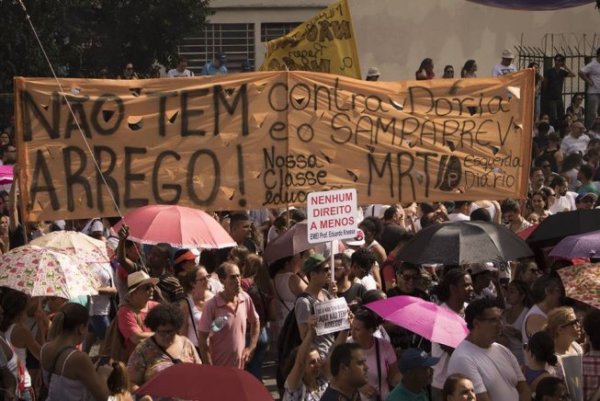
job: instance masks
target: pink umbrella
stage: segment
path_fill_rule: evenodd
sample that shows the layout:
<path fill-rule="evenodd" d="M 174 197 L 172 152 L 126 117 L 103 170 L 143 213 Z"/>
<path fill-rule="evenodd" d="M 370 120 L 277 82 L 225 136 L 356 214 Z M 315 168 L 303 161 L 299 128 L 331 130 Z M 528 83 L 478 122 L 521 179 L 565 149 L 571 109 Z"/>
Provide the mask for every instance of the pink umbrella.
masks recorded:
<path fill-rule="evenodd" d="M 0 168 L 0 185 L 11 183 L 13 182 L 13 166 L 11 165 L 1 165 Z"/>
<path fill-rule="evenodd" d="M 408 296 L 397 296 L 367 304 L 366 307 L 374 311 L 384 319 L 388 321 L 422 336 L 430 341 L 446 345 L 455 348 L 467 337 L 468 330 L 464 321 L 459 315 L 448 309 L 439 306 L 433 303 L 425 301 L 419 298 Z"/>
<path fill-rule="evenodd" d="M 272 397 L 264 385 L 248 372 L 230 367 L 180 363 L 165 369 L 152 378 L 137 390 L 136 394 L 149 395 L 156 397 L 174 397 L 187 400 L 226 401 L 274 401 Z"/>
<path fill-rule="evenodd" d="M 136 209 L 129 213 L 115 226 L 115 230 L 119 230 L 124 222 L 129 226 L 130 239 L 137 242 L 154 245 L 161 243 L 168 243 L 175 247 L 186 248 L 218 249 L 236 246 L 236 243 L 227 232 L 213 217 L 201 210 L 181 206 L 161 205 L 151 205 Z"/>

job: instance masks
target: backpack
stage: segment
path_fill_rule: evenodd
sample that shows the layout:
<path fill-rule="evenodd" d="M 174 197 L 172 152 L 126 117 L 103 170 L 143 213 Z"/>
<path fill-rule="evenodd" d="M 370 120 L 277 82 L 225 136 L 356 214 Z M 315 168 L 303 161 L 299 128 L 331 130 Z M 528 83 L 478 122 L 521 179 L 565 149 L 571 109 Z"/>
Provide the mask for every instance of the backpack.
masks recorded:
<path fill-rule="evenodd" d="M 277 351 L 278 365 L 276 377 L 277 386 L 279 390 L 282 399 L 283 396 L 284 383 L 286 379 L 283 374 L 283 369 L 286 364 L 286 358 L 290 355 L 292 350 L 301 344 L 302 340 L 299 330 L 295 312 L 295 305 L 288 313 L 279 333 L 277 343 Z M 314 311 L 314 303 L 316 300 L 309 294 L 305 292 L 300 295 L 296 300 L 296 301 L 301 298 L 305 298 L 309 299 L 311 312 Z"/>

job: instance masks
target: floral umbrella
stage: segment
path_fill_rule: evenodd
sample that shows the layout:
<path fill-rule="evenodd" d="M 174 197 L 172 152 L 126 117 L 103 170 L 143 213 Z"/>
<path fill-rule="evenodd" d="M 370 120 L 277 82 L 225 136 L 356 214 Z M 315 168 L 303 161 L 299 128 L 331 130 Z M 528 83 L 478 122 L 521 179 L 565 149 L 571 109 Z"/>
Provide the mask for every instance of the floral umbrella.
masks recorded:
<path fill-rule="evenodd" d="M 57 231 L 38 237 L 30 242 L 31 245 L 36 245 L 40 247 L 47 247 L 67 251 L 62 253 L 68 253 L 73 255 L 79 260 L 83 260 L 88 263 L 94 263 L 109 262 L 106 245 L 103 241 L 98 240 L 80 232 L 72 231 Z"/>
<path fill-rule="evenodd" d="M 56 249 L 45 248 L 34 245 L 27 245 L 13 249 L 0 257 L 0 285 L 17 290 L 32 296 L 52 296 L 70 299 L 83 295 L 96 295 L 98 286 L 91 273 L 87 263 Z"/>
<path fill-rule="evenodd" d="M 594 263 L 595 264 L 588 263 L 571 266 L 568 266 L 557 271 L 560 276 L 566 291 L 566 296 L 600 309 L 600 264 Z"/>

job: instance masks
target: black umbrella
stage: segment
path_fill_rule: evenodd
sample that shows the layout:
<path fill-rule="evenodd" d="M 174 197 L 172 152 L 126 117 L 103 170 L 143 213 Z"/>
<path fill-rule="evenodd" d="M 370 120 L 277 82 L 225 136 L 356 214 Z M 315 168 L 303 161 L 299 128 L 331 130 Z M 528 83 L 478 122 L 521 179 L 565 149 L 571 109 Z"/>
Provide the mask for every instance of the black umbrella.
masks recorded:
<path fill-rule="evenodd" d="M 498 262 L 504 262 L 534 255 L 527 243 L 505 227 L 497 224 L 480 221 L 462 221 L 439 224 L 428 227 L 420 231 L 407 243 L 398 256 L 400 260 L 416 264 L 435 263 L 450 265 L 459 265 L 473 263 Z"/>
<path fill-rule="evenodd" d="M 548 216 L 526 240 L 531 246 L 542 247 L 554 245 L 567 236 L 580 234 L 600 230 L 600 210 L 596 209 L 591 210 L 579 210 L 568 212 L 563 212 Z"/>

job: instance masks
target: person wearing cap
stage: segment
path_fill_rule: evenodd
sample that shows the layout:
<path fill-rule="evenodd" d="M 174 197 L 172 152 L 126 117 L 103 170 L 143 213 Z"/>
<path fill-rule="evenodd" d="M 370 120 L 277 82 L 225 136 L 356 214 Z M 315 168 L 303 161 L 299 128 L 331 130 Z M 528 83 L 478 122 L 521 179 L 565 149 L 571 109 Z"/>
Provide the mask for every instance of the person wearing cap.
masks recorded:
<path fill-rule="evenodd" d="M 509 349 L 498 343 L 496 341 L 502 330 L 502 311 L 494 300 L 486 299 L 480 299 L 470 303 L 465 312 L 465 319 L 470 332 L 454 351 L 451 356 L 448 365 L 448 374 L 462 373 L 472 380 L 478 400 L 509 401 L 521 400 L 519 401 L 531 400 L 531 392 L 516 358 Z"/>
<path fill-rule="evenodd" d="M 304 262 L 303 267 L 303 271 L 308 281 L 308 285 L 305 290 L 304 295 L 297 298 L 294 310 L 301 339 L 307 334 L 309 317 L 314 314 L 314 305 L 331 299 L 336 296 L 337 290 L 337 285 L 332 280 L 329 260 L 319 253 L 315 253 L 307 258 Z M 315 336 L 313 343 L 317 348 L 322 358 L 325 358 L 334 342 L 334 334 L 327 334 L 323 335 Z M 323 288 L 329 285 L 331 293 Z"/>
<path fill-rule="evenodd" d="M 147 256 L 147 266 L 149 270 L 149 275 L 158 278 L 157 295 L 156 299 L 162 302 L 178 302 L 185 297 L 183 289 L 178 279 L 172 274 L 171 247 L 168 243 L 159 243 L 151 248 Z"/>
<path fill-rule="evenodd" d="M 579 195 L 576 199 L 576 205 L 578 210 L 589 210 L 594 209 L 594 205 L 596 204 L 598 197 L 599 196 L 594 193 L 588 193 L 583 195 Z"/>
<path fill-rule="evenodd" d="M 169 70 L 167 74 L 169 78 L 178 78 L 182 77 L 185 78 L 193 77 L 194 73 L 190 70 L 187 68 L 188 64 L 188 60 L 184 57 L 180 57 L 178 63 L 177 67 Z"/>
<path fill-rule="evenodd" d="M 565 116 L 565 110 L 563 100 L 563 95 L 564 79 L 568 77 L 571 78 L 576 76 L 565 64 L 565 56 L 561 54 L 556 54 L 554 58 L 554 66 L 545 71 L 542 86 L 541 100 L 542 104 L 543 112 L 548 114 L 553 125 L 563 120 Z"/>
<path fill-rule="evenodd" d="M 142 271 L 138 271 L 128 275 L 127 280 L 127 292 L 126 301 L 117 311 L 118 328 L 125 341 L 125 348 L 130 355 L 136 345 L 147 338 L 151 337 L 154 333 L 143 323 L 150 310 L 159 304 L 151 299 L 154 289 L 159 280 L 151 277 L 146 273 Z"/>
<path fill-rule="evenodd" d="M 429 401 L 429 398 L 426 387 L 430 385 L 432 376 L 432 367 L 439 362 L 440 358 L 432 357 L 424 351 L 416 348 L 409 348 L 403 351 L 398 362 L 399 369 L 402 374 L 402 380 L 394 389 L 387 398 L 386 401 Z"/>
<path fill-rule="evenodd" d="M 505 49 L 501 54 L 502 59 L 500 63 L 494 66 L 492 70 L 492 77 L 496 77 L 513 73 L 515 73 L 517 70 L 516 66 L 512 63 L 515 57 L 511 50 Z"/>
<path fill-rule="evenodd" d="M 176 277 L 184 276 L 196 266 L 196 255 L 189 249 L 180 249 L 176 252 L 175 252 L 173 264 L 173 271 Z"/>
<path fill-rule="evenodd" d="M 368 70 L 366 77 L 366 81 L 378 81 L 380 76 L 380 73 L 377 67 L 370 67 Z"/>
<path fill-rule="evenodd" d="M 239 369 L 244 369 L 252 357 L 256 348 L 260 332 L 260 326 L 259 317 L 251 297 L 242 290 L 240 269 L 236 264 L 225 262 L 216 270 L 225 288 L 206 302 L 198 325 L 200 354 L 203 363 L 218 366 L 228 366 Z M 249 342 L 246 346 L 246 337 L 248 333 Z"/>
<path fill-rule="evenodd" d="M 203 66 L 202 70 L 201 75 L 220 75 L 227 74 L 228 70 L 226 66 L 227 58 L 226 54 L 222 52 L 218 52 L 215 56 L 214 60 L 212 62 L 208 62 Z"/>
<path fill-rule="evenodd" d="M 496 283 L 493 279 L 495 274 L 499 270 L 495 268 L 492 263 L 473 263 L 468 266 L 468 270 L 471 276 L 473 287 L 473 300 L 487 298 L 496 300 L 499 286 L 496 288 Z"/>

